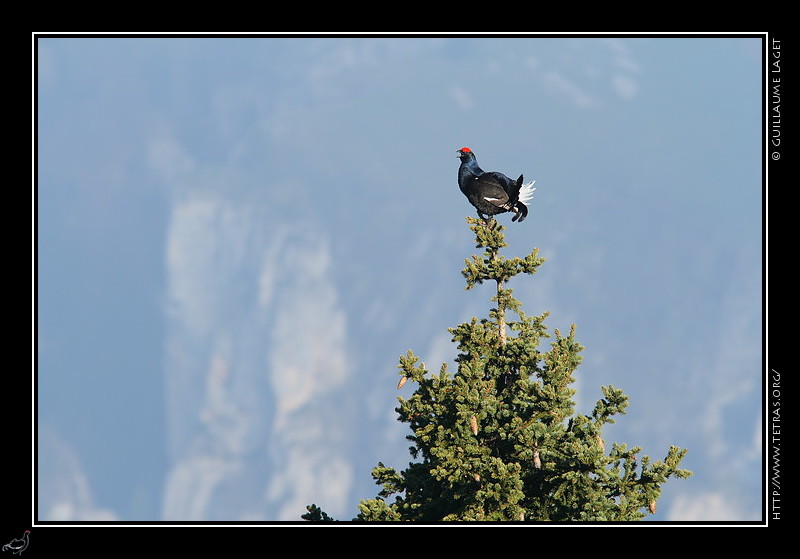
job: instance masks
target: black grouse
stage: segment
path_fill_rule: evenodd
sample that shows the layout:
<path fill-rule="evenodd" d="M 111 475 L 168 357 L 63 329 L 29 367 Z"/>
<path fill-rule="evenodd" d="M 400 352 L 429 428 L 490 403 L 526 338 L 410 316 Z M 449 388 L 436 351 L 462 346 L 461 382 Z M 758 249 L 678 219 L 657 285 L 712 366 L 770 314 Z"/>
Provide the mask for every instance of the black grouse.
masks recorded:
<path fill-rule="evenodd" d="M 500 172 L 484 172 L 478 165 L 476 157 L 470 148 L 464 147 L 457 152 L 461 162 L 458 173 L 458 182 L 460 190 L 477 210 L 479 217 L 486 221 L 489 217 L 500 213 L 511 212 L 515 214 L 512 220 L 521 222 L 526 218 L 528 211 L 526 204 L 532 197 L 534 181 L 523 185 L 523 174 L 515 181 Z"/>

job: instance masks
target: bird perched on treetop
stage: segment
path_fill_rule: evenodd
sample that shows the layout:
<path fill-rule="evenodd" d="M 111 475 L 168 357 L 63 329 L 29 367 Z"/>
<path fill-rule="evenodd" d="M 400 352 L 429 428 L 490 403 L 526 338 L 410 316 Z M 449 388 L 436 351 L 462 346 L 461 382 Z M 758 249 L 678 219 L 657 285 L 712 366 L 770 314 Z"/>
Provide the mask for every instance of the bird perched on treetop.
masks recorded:
<path fill-rule="evenodd" d="M 476 209 L 480 218 L 486 220 L 491 216 L 506 212 L 512 212 L 516 215 L 511 220 L 521 222 L 526 218 L 528 211 L 526 204 L 532 198 L 534 181 L 523 185 L 523 174 L 515 181 L 500 172 L 484 172 L 478 165 L 476 157 L 470 148 L 464 147 L 457 152 L 461 162 L 458 173 L 458 187 Z"/>

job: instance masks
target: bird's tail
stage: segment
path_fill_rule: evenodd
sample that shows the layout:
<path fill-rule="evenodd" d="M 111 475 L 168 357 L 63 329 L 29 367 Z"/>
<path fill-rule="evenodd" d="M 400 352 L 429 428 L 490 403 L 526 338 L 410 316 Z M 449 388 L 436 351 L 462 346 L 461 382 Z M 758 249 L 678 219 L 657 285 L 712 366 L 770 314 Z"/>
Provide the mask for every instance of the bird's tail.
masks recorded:
<path fill-rule="evenodd" d="M 521 175 L 517 182 L 518 193 L 517 200 L 513 208 L 515 215 L 511 220 L 521 222 L 527 217 L 528 211 L 526 204 L 533 198 L 533 192 L 537 189 L 532 186 L 536 183 L 535 182 L 523 183 L 523 176 Z"/>
<path fill-rule="evenodd" d="M 507 187 L 504 187 L 508 195 L 510 201 L 514 202 L 518 199 L 521 188 L 523 184 L 523 175 L 520 175 L 519 178 Z"/>
<path fill-rule="evenodd" d="M 528 203 L 532 200 L 533 196 L 533 192 L 537 189 L 533 187 L 536 181 L 531 181 L 533 182 L 522 184 L 520 187 L 518 197 L 518 201 L 524 203 Z"/>
<path fill-rule="evenodd" d="M 512 217 L 512 222 L 516 221 L 521 222 L 527 217 L 528 211 L 527 207 L 523 202 L 518 201 L 514 206 L 512 210 L 515 214 L 513 218 Z"/>

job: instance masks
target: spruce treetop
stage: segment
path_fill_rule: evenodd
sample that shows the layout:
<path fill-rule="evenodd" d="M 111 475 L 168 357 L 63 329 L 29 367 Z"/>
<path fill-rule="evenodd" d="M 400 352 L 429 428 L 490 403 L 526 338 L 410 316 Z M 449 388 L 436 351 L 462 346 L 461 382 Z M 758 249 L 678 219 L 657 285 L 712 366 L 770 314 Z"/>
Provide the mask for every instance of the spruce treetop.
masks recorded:
<path fill-rule="evenodd" d="M 449 329 L 457 346 L 456 369 L 452 374 L 446 362 L 433 375 L 410 349 L 398 362 L 399 390 L 410 381 L 417 386 L 410 398 L 398 397 L 397 418 L 410 426 L 411 434 L 407 435 L 412 462 L 401 472 L 380 462 L 371 474 L 381 488 L 376 498 L 361 501 L 356 521 L 414 521 L 427 523 L 445 521 L 633 521 L 654 513 L 662 486 L 670 477 L 685 478 L 692 473 L 678 467 L 687 450 L 672 446 L 663 460 L 653 461 L 638 447 L 615 443 L 607 450 L 601 429 L 626 411 L 629 397 L 613 386 L 601 386 L 602 395 L 589 416 L 575 412 L 573 382 L 583 348 L 576 340 L 574 324 L 565 336 L 556 328 L 547 350 L 541 349 L 542 341 L 551 337 L 544 323 L 549 313 L 529 317 L 506 284 L 518 274 L 533 275 L 545 261 L 535 249 L 524 257 L 507 258 L 499 251 L 506 246 L 503 226 L 496 221 L 466 218 L 483 255 L 471 255 L 463 271 L 467 291 L 484 282 L 495 282 L 494 305 L 485 318 L 475 318 Z M 303 518 L 314 521 L 333 520 L 313 504 Z"/>

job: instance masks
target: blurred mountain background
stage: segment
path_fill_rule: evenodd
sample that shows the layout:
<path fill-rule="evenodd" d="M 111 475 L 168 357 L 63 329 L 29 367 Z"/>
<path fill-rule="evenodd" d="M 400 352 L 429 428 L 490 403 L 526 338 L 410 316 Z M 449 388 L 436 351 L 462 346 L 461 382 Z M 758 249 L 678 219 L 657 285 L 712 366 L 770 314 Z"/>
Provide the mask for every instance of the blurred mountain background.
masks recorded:
<path fill-rule="evenodd" d="M 632 399 L 627 415 L 606 431 L 606 440 L 644 446 L 644 453 L 660 460 L 672 443 L 690 450 L 682 466 L 694 471 L 694 478 L 667 483 L 654 520 L 752 520 L 761 519 L 762 217 L 762 43 L 760 38 L 343 37 L 39 38 L 37 42 L 38 111 L 37 272 L 38 520 L 259 521 L 298 520 L 312 502 L 340 520 L 353 518 L 358 501 L 378 494 L 369 470 L 379 461 L 402 469 L 409 461 L 407 427 L 396 422 L 397 359 L 411 348 L 435 371 L 456 354 L 447 328 L 489 311 L 490 285 L 466 293 L 460 271 L 475 245 L 464 218 L 475 213 L 457 188 L 457 148 L 469 146 L 483 168 L 538 181 L 528 219 L 521 225 L 499 216 L 507 228 L 507 256 L 524 255 L 537 246 L 547 261 L 538 275 L 511 283 L 527 314 L 551 313 L 546 325 L 566 331 L 573 322 L 586 351 L 576 377 L 578 411 L 588 413 L 608 383 L 624 390 Z"/>

